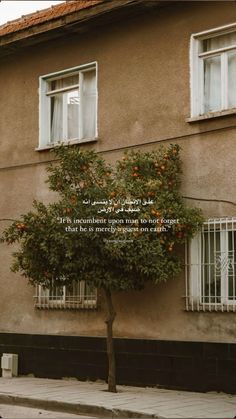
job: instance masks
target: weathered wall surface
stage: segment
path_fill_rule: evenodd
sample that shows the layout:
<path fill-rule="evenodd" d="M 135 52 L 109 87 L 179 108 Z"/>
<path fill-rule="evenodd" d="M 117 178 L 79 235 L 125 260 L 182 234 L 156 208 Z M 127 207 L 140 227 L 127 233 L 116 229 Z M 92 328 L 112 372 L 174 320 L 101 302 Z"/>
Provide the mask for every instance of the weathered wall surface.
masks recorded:
<path fill-rule="evenodd" d="M 200 206 L 207 217 L 236 215 L 236 206 L 219 201 L 235 201 L 236 185 L 235 180 L 236 170 L 234 162 L 236 115 L 227 116 L 193 123 L 185 122 L 190 115 L 189 62 L 189 43 L 191 34 L 234 22 L 236 18 L 236 2 L 221 2 L 184 2 L 163 7 L 153 12 L 83 34 L 75 34 L 61 40 L 48 42 L 19 51 L 2 60 L 0 67 L 0 218 L 15 218 L 29 209 L 34 198 L 46 201 L 51 197 L 45 184 L 45 163 L 53 158 L 49 151 L 34 151 L 38 144 L 38 90 L 39 76 L 95 61 L 98 65 L 98 141 L 85 147 L 93 147 L 112 162 L 121 156 L 123 149 L 132 145 L 145 149 L 155 148 L 162 144 L 177 142 L 182 146 L 183 172 L 182 192 L 184 196 L 198 199 L 187 201 L 192 205 Z M 115 296 L 115 304 L 118 315 L 115 324 L 115 335 L 119 337 L 184 340 L 221 341 L 231 341 L 236 339 L 234 327 L 235 313 L 188 313 L 184 311 L 184 276 L 173 281 L 155 286 L 149 286 L 144 292 L 133 292 Z M 101 306 L 96 312 L 79 312 L 52 310 L 35 310 L 33 306 L 34 291 L 23 279 L 9 271 L 11 249 L 1 243 L 0 268 L 0 332 L 101 336 L 105 334 L 105 315 L 101 298 Z M 207 201 L 198 201 L 200 197 Z"/>

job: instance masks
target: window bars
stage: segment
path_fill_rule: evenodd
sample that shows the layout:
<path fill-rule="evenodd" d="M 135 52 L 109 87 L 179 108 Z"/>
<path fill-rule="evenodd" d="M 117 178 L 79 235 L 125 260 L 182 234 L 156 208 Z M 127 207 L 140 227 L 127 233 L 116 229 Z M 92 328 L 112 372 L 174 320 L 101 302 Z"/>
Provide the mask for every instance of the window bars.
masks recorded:
<path fill-rule="evenodd" d="M 72 287 L 64 286 L 57 286 L 53 285 L 49 288 L 44 288 L 40 285 L 36 286 L 35 305 L 36 308 L 45 309 L 95 309 L 97 306 L 97 289 L 88 284 L 83 281 L 73 281 Z"/>
<path fill-rule="evenodd" d="M 236 311 L 236 280 L 235 276 L 236 266 L 235 256 L 236 244 L 236 217 L 231 218 L 226 218 L 210 219 L 202 225 L 202 230 L 186 246 L 186 309 L 192 311 Z"/>

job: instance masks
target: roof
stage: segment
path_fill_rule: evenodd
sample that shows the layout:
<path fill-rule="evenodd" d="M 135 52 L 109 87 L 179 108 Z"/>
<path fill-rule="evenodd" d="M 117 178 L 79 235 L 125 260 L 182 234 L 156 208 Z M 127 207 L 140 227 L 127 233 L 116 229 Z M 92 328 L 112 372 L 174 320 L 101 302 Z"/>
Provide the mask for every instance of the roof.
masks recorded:
<path fill-rule="evenodd" d="M 103 26 L 117 21 L 122 22 L 125 18 L 133 17 L 137 14 L 142 14 L 144 11 L 153 7 L 158 7 L 163 4 L 168 4 L 170 0 L 74 0 L 68 0 L 63 3 L 23 16 L 20 18 L 6 23 L 0 26 L 0 58 L 5 57 L 11 54 L 17 53 L 24 48 L 31 47 L 42 42 L 51 41 L 58 39 L 64 36 L 73 36 L 79 33 Z"/>
<path fill-rule="evenodd" d="M 67 15 L 80 10 L 88 8 L 103 2 L 103 0 L 74 0 L 70 1 L 67 1 L 61 4 L 56 5 L 49 8 L 34 12 L 23 16 L 17 19 L 6 23 L 0 26 L 0 36 L 3 36 L 26 29 L 27 29 L 45 22 L 50 21 L 59 17 Z"/>

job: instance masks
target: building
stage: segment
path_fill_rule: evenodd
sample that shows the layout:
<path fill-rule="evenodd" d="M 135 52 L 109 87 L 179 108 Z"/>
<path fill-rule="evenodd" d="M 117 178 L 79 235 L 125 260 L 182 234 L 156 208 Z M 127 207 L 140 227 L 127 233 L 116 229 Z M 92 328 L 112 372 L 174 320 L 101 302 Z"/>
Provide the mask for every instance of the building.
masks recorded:
<path fill-rule="evenodd" d="M 86 0 L 72 1 L 21 18 L 0 27 L 0 139 L 0 219 L 15 219 L 30 209 L 33 198 L 47 202 L 52 198 L 44 182 L 46 178 L 45 167 L 52 157 L 49 151 L 60 136 L 100 152 L 111 162 L 120 157 L 125 149 L 132 147 L 149 150 L 162 144 L 177 143 L 182 147 L 183 173 L 182 193 L 188 204 L 202 208 L 206 221 L 203 230 L 186 248 L 186 272 L 174 281 L 148 287 L 142 292 L 132 292 L 115 296 L 115 303 L 118 315 L 114 325 L 118 382 L 135 385 L 153 385 L 202 391 L 209 390 L 235 391 L 236 351 L 235 313 L 236 307 L 235 252 L 236 243 L 235 158 L 236 86 L 236 5 L 234 1 L 206 2 L 134 0 Z M 75 376 L 80 379 L 106 378 L 105 328 L 103 303 L 96 294 L 88 294 L 82 283 L 73 293 L 81 298 L 80 310 L 69 309 L 66 290 L 46 294 L 39 290 L 37 295 L 24 279 L 10 272 L 11 249 L 1 243 L 0 284 L 0 345 L 1 351 L 19 353 L 20 361 L 20 373 L 48 377 Z M 9 224 L 1 221 L 2 228 Z"/>

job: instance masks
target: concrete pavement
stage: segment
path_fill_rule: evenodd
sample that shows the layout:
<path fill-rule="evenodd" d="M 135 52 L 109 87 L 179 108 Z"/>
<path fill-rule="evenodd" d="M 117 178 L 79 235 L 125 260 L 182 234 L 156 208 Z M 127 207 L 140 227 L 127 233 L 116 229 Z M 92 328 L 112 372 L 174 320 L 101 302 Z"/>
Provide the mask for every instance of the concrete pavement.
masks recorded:
<path fill-rule="evenodd" d="M 229 395 L 222 393 L 199 393 L 151 388 L 144 388 L 125 386 L 118 386 L 118 392 L 114 394 L 106 391 L 107 384 L 99 382 L 80 382 L 76 380 L 59 380 L 36 378 L 23 376 L 14 378 L 0 378 L 0 403 L 15 404 L 77 414 L 87 414 L 101 417 L 118 418 L 181 418 L 204 418 L 208 419 L 219 418 L 230 419 L 236 417 L 236 395 Z"/>

